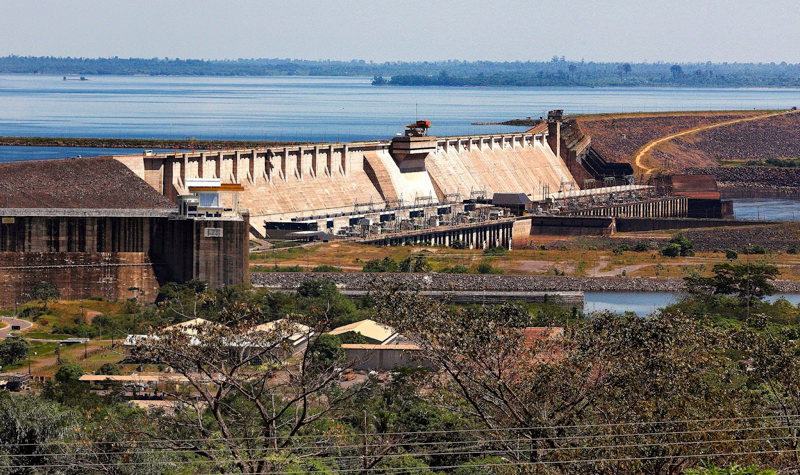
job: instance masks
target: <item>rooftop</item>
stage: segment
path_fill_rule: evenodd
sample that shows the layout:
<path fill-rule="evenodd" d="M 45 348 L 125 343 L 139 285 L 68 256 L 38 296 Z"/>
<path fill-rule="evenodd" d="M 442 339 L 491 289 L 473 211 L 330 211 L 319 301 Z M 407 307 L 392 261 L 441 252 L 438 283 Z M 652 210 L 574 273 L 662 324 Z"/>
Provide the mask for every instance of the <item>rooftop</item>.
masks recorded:
<path fill-rule="evenodd" d="M 123 164 L 109 157 L 98 158 L 20 161 L 0 164 L 0 208 L 58 209 L 165 210 L 173 210 L 177 207 L 151 187 Z"/>
<path fill-rule="evenodd" d="M 328 333 L 332 335 L 340 335 L 352 331 L 360 334 L 368 339 L 382 343 L 387 342 L 397 335 L 396 331 L 392 327 L 382 324 L 369 319 L 359 321 L 334 329 Z"/>
<path fill-rule="evenodd" d="M 505 206 L 515 205 L 527 205 L 532 203 L 532 202 L 525 193 L 493 193 L 492 204 L 495 205 Z"/>

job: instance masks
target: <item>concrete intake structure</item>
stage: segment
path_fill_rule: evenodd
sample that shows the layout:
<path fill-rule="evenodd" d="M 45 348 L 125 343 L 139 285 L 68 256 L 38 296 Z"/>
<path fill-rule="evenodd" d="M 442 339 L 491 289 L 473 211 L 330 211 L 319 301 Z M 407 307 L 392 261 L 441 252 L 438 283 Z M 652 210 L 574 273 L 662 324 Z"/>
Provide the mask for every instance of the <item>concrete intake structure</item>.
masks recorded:
<path fill-rule="evenodd" d="M 39 281 L 54 284 L 64 299 L 99 297 L 110 299 L 136 298 L 140 301 L 153 301 L 163 283 L 202 280 L 215 287 L 248 281 L 248 215 L 246 210 L 208 215 L 180 213 L 178 207 L 156 192 L 118 161 L 108 158 L 41 160 L 0 164 L 0 307 L 10 307 L 33 298 L 33 290 Z"/>
<path fill-rule="evenodd" d="M 477 195 L 489 197 L 498 192 L 524 193 L 536 199 L 542 199 L 562 189 L 579 189 L 564 161 L 554 154 L 546 140 L 546 133 L 526 133 L 517 133 L 441 138 L 433 137 L 399 137 L 391 141 L 299 145 L 253 149 L 114 156 L 161 194 L 174 202 L 187 191 L 187 180 L 198 178 L 218 178 L 224 183 L 241 184 L 245 190 L 240 195 L 241 205 L 251 212 L 251 233 L 264 237 L 266 221 L 283 221 L 315 215 L 329 215 L 352 212 L 365 205 L 388 208 L 425 203 L 429 204 L 464 200 Z"/>

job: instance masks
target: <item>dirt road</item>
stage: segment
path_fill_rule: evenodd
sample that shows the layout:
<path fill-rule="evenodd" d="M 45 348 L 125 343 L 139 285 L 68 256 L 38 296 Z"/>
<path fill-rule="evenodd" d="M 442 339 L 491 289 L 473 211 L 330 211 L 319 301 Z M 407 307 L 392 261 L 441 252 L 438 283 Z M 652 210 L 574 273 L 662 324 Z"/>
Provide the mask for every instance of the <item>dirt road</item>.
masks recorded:
<path fill-rule="evenodd" d="M 653 148 L 661 144 L 669 141 L 675 138 L 707 130 L 739 123 L 764 119 L 776 116 L 784 115 L 799 112 L 796 110 L 789 110 L 775 113 L 775 112 L 749 117 L 741 118 L 692 128 L 680 132 L 665 136 L 650 142 L 637 151 L 632 161 L 635 170 L 638 170 L 645 174 L 650 174 L 655 171 L 655 167 L 649 167 L 644 164 L 644 159 Z"/>

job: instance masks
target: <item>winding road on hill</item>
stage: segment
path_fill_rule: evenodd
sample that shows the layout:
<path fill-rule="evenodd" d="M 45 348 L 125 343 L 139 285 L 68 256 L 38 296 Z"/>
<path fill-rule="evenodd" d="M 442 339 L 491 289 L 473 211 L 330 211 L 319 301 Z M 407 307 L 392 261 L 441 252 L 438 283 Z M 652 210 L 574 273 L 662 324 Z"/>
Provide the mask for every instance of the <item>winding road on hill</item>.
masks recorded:
<path fill-rule="evenodd" d="M 700 126 L 689 129 L 669 135 L 660 138 L 650 142 L 641 148 L 635 155 L 632 161 L 634 168 L 640 170 L 645 174 L 650 174 L 657 168 L 653 167 L 648 167 L 643 164 L 644 159 L 653 148 L 661 144 L 669 141 L 675 138 L 707 130 L 739 123 L 764 119 L 776 116 L 785 115 L 798 112 L 798 110 L 788 110 L 779 112 L 772 112 L 765 114 L 754 116 L 735 119 L 708 125 Z"/>
<path fill-rule="evenodd" d="M 12 317 L 1 317 L 0 321 L 7 325 L 0 330 L 0 339 L 4 339 L 9 336 L 12 331 L 13 326 L 19 326 L 21 330 L 27 329 L 31 327 L 32 323 L 28 321 L 14 318 Z"/>

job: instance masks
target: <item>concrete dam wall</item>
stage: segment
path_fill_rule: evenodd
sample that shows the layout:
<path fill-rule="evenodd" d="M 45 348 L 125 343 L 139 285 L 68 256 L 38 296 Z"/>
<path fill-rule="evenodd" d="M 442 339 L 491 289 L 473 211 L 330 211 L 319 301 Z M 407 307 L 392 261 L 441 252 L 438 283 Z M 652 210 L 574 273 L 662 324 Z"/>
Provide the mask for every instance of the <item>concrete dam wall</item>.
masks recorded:
<path fill-rule="evenodd" d="M 575 181 L 564 163 L 550 148 L 543 133 L 516 133 L 444 138 L 426 137 L 414 142 L 401 154 L 392 152 L 393 141 L 362 142 L 342 144 L 316 144 L 256 149 L 157 154 L 128 155 L 115 157 L 167 198 L 177 202 L 178 195 L 187 193 L 187 180 L 198 178 L 218 178 L 224 183 L 242 184 L 244 190 L 239 196 L 241 207 L 250 209 L 252 231 L 263 234 L 265 221 L 287 220 L 291 218 L 349 212 L 368 204 L 379 208 L 449 201 L 458 193 L 461 200 L 470 198 L 471 192 L 485 192 L 487 198 L 498 192 L 523 193 L 540 200 L 543 192 L 557 192 L 565 183 L 577 190 Z"/>

